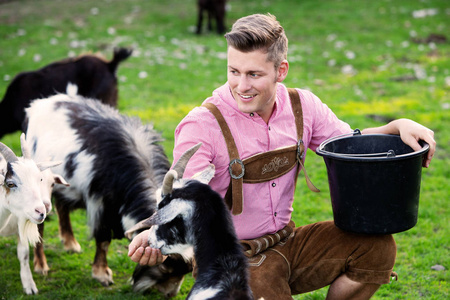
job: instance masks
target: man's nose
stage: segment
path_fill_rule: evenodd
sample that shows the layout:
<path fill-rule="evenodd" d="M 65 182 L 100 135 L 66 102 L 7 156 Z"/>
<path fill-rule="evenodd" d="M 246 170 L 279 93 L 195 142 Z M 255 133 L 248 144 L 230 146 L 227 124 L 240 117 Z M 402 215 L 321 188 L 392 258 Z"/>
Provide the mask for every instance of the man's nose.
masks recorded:
<path fill-rule="evenodd" d="M 249 76 L 243 75 L 239 77 L 238 89 L 240 92 L 244 92 L 250 90 L 251 88 L 251 83 L 248 77 Z"/>

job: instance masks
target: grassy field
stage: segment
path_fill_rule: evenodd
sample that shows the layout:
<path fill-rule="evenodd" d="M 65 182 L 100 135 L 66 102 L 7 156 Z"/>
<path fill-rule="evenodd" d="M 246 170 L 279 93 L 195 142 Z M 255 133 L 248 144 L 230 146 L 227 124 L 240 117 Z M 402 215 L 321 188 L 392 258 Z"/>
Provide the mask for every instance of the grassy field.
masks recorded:
<path fill-rule="evenodd" d="M 290 72 L 285 82 L 287 86 L 310 89 L 332 108 L 339 117 L 357 128 L 382 125 L 388 119 L 403 117 L 414 119 L 435 131 L 438 148 L 430 168 L 423 170 L 418 224 L 412 229 L 395 235 L 398 246 L 398 254 L 395 269 L 400 279 L 382 287 L 372 299 L 448 299 L 450 295 L 450 231 L 449 226 L 450 174 L 450 3 L 445 0 L 335 0 L 250 0 L 244 1 L 230 0 L 226 25 L 247 14 L 269 12 L 277 16 L 287 32 L 290 44 Z M 224 38 L 213 33 L 198 36 L 193 33 L 196 22 L 195 0 L 103 0 L 99 1 L 87 0 L 23 0 L 19 1 L 0 1 L 0 97 L 17 72 L 36 69 L 56 60 L 89 52 L 100 52 L 109 59 L 115 46 L 133 47 L 135 53 L 119 67 L 120 95 L 119 108 L 124 114 L 138 116 L 145 122 L 152 122 L 165 138 L 164 145 L 168 157 L 172 160 L 173 131 L 184 115 L 226 81 L 226 44 Z M 90 277 L 95 247 L 94 241 L 88 239 L 84 210 L 72 214 L 75 234 L 83 249 L 81 254 L 65 253 L 59 241 L 56 215 L 50 215 L 46 223 L 46 250 L 51 270 L 48 276 L 33 275 L 40 292 L 34 299 L 164 299 L 157 293 L 142 295 L 133 293 L 128 281 L 135 266 L 126 256 L 128 240 L 113 241 L 108 256 L 109 264 L 114 273 L 115 284 L 105 289 Z M 311 179 L 323 191 L 318 194 L 309 192 L 303 180 L 299 180 L 293 218 L 298 225 L 332 218 L 326 171 L 322 158 L 309 151 L 306 166 Z M 29 299 L 22 293 L 15 239 L 1 237 L 0 245 L 0 299 Z M 4 137 L 1 141 L 10 146 L 19 154 L 19 132 Z M 295 299 L 324 299 L 327 288 L 295 297 Z M 193 280 L 189 275 L 177 299 L 185 299 Z M 446 42 L 424 42 L 432 33 L 446 36 Z M 433 270 L 436 265 L 444 266 L 445 270 Z"/>

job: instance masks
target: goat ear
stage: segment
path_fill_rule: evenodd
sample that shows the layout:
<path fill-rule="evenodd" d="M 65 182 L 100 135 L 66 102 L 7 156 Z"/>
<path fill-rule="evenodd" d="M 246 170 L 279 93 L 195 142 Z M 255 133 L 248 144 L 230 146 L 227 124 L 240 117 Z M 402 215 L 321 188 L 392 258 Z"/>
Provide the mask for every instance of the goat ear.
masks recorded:
<path fill-rule="evenodd" d="M 180 204 L 180 201 L 174 200 L 167 205 L 162 208 L 158 210 L 150 217 L 139 222 L 133 226 L 125 232 L 125 236 L 130 240 L 134 232 L 140 229 L 146 229 L 151 227 L 154 225 L 161 225 L 169 222 L 173 220 L 177 216 L 181 214 L 186 214 L 190 210 L 184 205 L 187 201 L 182 201 Z"/>
<path fill-rule="evenodd" d="M 61 164 L 63 162 L 61 161 L 50 161 L 46 162 L 43 162 L 37 163 L 37 165 L 41 172 L 49 168 L 54 167 Z"/>
<path fill-rule="evenodd" d="M 210 180 L 214 177 L 215 173 L 215 166 L 212 164 L 210 164 L 209 166 L 202 171 L 193 175 L 192 179 L 194 179 L 201 182 L 201 183 L 208 184 L 209 184 Z"/>
<path fill-rule="evenodd" d="M 27 159 L 31 159 L 31 152 L 27 142 L 26 139 L 25 133 L 22 133 L 20 136 L 21 145 L 22 155 L 23 157 Z"/>
<path fill-rule="evenodd" d="M 133 226 L 125 232 L 125 237 L 126 237 L 131 240 L 133 233 L 138 230 L 142 229 L 146 229 L 151 227 L 145 224 L 148 220 L 150 218 L 148 218 L 139 222 Z"/>
<path fill-rule="evenodd" d="M 56 184 L 60 184 L 66 186 L 70 186 L 70 185 L 62 176 L 58 174 L 54 174 L 54 179 Z"/>
<path fill-rule="evenodd" d="M 184 201 L 181 202 L 176 200 L 172 200 L 169 204 L 156 211 L 151 217 L 146 220 L 145 220 L 144 224 L 148 226 L 157 225 L 161 225 L 167 223 L 168 223 L 178 216 L 178 215 L 187 213 L 188 210 L 187 210 L 185 205 L 182 204 L 186 202 Z"/>

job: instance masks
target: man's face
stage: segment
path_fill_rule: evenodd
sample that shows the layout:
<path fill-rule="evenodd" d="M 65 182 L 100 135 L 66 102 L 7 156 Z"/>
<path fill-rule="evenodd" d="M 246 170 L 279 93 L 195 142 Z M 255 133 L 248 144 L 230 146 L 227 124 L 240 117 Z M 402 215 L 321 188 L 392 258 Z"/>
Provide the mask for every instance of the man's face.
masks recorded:
<path fill-rule="evenodd" d="M 281 82 L 286 77 L 288 66 L 287 61 L 283 61 L 277 71 L 273 62 L 267 61 L 267 54 L 259 50 L 248 52 L 242 52 L 232 47 L 228 47 L 228 68 L 227 77 L 233 96 L 237 103 L 239 110 L 245 113 L 257 113 L 267 123 L 272 113 L 276 97 L 276 90 L 277 82 Z"/>

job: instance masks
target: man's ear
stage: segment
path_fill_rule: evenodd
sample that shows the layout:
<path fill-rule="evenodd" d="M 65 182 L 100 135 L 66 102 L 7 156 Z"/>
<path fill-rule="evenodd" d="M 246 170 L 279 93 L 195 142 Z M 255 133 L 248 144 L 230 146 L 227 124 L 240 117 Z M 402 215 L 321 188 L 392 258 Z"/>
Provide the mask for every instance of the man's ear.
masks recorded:
<path fill-rule="evenodd" d="M 280 65 L 278 69 L 277 76 L 277 82 L 282 82 L 286 77 L 288 73 L 289 68 L 289 64 L 287 60 L 283 60 Z"/>

